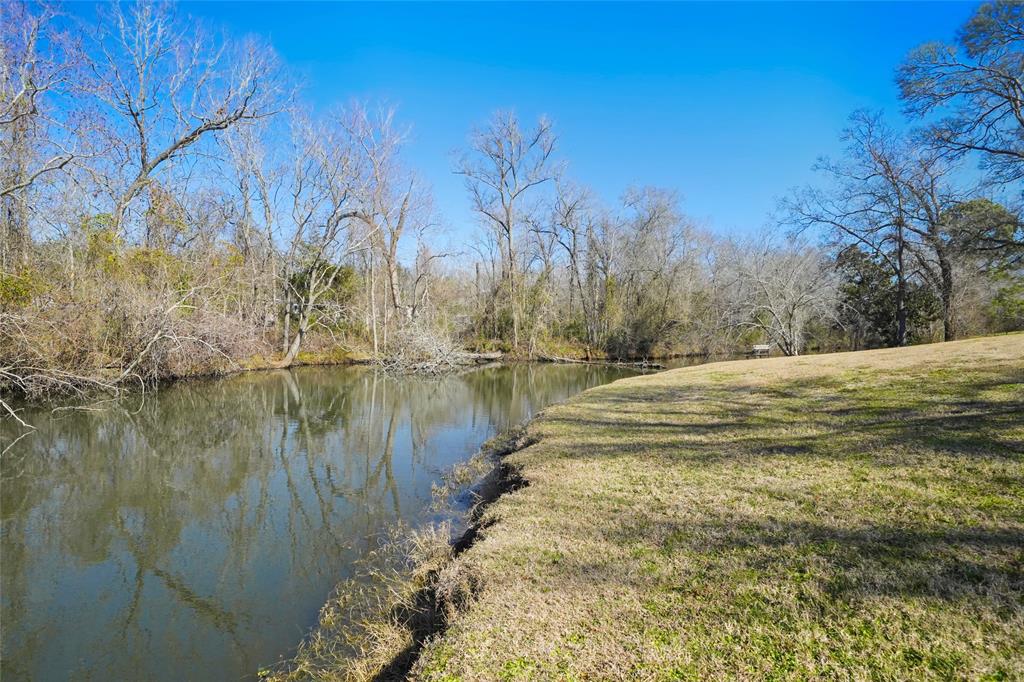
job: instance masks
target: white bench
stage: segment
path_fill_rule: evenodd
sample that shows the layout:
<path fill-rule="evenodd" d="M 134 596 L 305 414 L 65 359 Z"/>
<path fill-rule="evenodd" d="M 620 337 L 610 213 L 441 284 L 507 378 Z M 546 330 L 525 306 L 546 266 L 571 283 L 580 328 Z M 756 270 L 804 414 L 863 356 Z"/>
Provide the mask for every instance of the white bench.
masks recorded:
<path fill-rule="evenodd" d="M 757 344 L 752 347 L 752 354 L 754 357 L 767 356 L 770 354 L 770 344 Z"/>

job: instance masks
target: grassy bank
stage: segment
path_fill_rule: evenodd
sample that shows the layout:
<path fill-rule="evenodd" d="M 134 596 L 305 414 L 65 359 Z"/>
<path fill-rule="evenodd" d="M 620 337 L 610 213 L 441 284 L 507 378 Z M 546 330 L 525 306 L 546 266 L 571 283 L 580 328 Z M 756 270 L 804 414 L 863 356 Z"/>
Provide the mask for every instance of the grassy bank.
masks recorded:
<path fill-rule="evenodd" d="M 529 484 L 489 506 L 480 538 L 444 571 L 446 579 L 476 586 L 472 600 L 427 642 L 411 672 L 419 679 L 641 679 L 790 678 L 899 679 L 917 678 L 1018 679 L 1024 677 L 1024 337 L 1020 334 L 930 346 L 822 356 L 719 363 L 615 382 L 548 411 L 530 430 L 539 442 L 507 458 Z"/>

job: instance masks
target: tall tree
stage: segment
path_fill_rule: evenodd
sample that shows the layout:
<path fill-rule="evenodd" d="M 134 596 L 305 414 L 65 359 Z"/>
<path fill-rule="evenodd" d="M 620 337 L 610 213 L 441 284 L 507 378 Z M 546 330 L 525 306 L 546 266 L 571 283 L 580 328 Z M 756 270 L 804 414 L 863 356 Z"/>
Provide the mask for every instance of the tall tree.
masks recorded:
<path fill-rule="evenodd" d="M 522 131 L 518 118 L 512 113 L 498 111 L 484 128 L 473 131 L 470 140 L 470 148 L 459 162 L 456 173 L 464 176 L 474 209 L 494 233 L 502 255 L 502 276 L 512 323 L 511 340 L 513 348 L 520 348 L 521 301 L 519 289 L 520 269 L 517 248 L 518 236 L 527 223 L 528 213 L 537 208 L 529 203 L 531 193 L 538 187 L 554 179 L 557 173 L 552 157 L 556 141 L 550 122 L 542 117 L 532 131 Z"/>
<path fill-rule="evenodd" d="M 927 127 L 927 138 L 954 157 L 973 152 L 979 153 L 993 180 L 1004 183 L 1024 179 L 1024 4 L 1016 0 L 997 0 L 980 5 L 974 15 L 960 30 L 955 45 L 933 42 L 925 44 L 912 51 L 898 71 L 897 78 L 907 112 L 914 117 L 924 117 L 936 112 L 949 113 Z"/>
<path fill-rule="evenodd" d="M 111 199 L 114 230 L 123 230 L 126 213 L 132 201 L 154 182 L 157 171 L 190 154 L 200 142 L 216 132 L 273 115 L 282 108 L 276 59 L 269 47 L 250 39 L 241 43 L 211 40 L 196 24 L 179 15 L 174 4 L 143 1 L 125 7 L 117 3 L 104 8 L 105 17 L 87 54 L 88 78 L 79 86 L 100 101 L 108 115 L 106 130 L 113 153 L 102 175 Z M 149 243 L 152 237 L 147 230 L 142 241 Z"/>
<path fill-rule="evenodd" d="M 54 175 L 73 161 L 86 155 L 82 133 L 86 126 L 82 110 L 63 100 L 79 76 L 80 54 L 77 44 L 58 26 L 56 10 L 52 7 L 13 0 L 0 5 L 0 270 L 25 264 L 29 239 L 30 194 L 34 185 Z"/>
<path fill-rule="evenodd" d="M 598 297 L 594 269 L 595 225 L 597 217 L 593 211 L 591 195 L 587 190 L 567 182 L 558 182 L 552 218 L 552 231 L 568 260 L 569 288 L 568 305 L 571 318 L 574 300 L 578 300 L 583 316 L 588 346 L 598 346 L 599 340 Z"/>
<path fill-rule="evenodd" d="M 930 148 L 922 148 L 908 139 L 903 146 L 909 162 L 907 174 L 900 179 L 908 198 L 909 216 L 906 224 L 911 252 L 921 275 L 936 292 L 942 307 L 943 339 L 949 341 L 956 338 L 958 261 L 961 251 L 950 235 L 945 220 L 946 213 L 961 200 L 948 179 L 951 169 L 947 163 Z"/>
<path fill-rule="evenodd" d="M 233 216 L 234 231 L 232 237 L 249 270 L 252 295 L 253 314 L 265 328 L 280 316 L 278 274 L 280 262 L 277 240 L 287 235 L 281 235 L 282 196 L 287 192 L 284 184 L 288 170 L 281 156 L 283 146 L 270 144 L 272 139 L 287 136 L 287 130 L 271 128 L 264 123 L 234 128 L 223 137 L 227 162 L 233 171 L 233 188 L 237 193 L 237 206 Z"/>
<path fill-rule="evenodd" d="M 282 278 L 285 290 L 284 365 L 291 365 L 296 359 L 308 332 L 317 321 L 317 314 L 347 271 L 342 266 L 347 256 L 365 249 L 372 238 L 371 232 L 354 230 L 354 223 L 361 214 L 359 199 L 362 192 L 359 154 L 336 121 L 314 123 L 300 117 L 294 123 L 290 174 L 286 182 L 290 195 L 290 240 L 283 259 Z M 291 322 L 294 317 L 296 330 L 291 333 Z"/>
<path fill-rule="evenodd" d="M 679 314 L 688 294 L 681 287 L 685 275 L 691 270 L 688 262 L 691 228 L 680 208 L 678 196 L 674 191 L 651 187 L 629 189 L 623 197 L 624 214 L 618 222 L 619 232 L 612 261 L 616 294 L 621 304 L 622 324 L 618 331 L 615 352 L 625 356 L 647 356 L 681 324 Z"/>
<path fill-rule="evenodd" d="M 851 116 L 850 124 L 841 137 L 847 146 L 845 156 L 840 161 L 822 160 L 815 167 L 825 175 L 827 188 L 806 188 L 783 202 L 786 219 L 799 229 L 823 228 L 836 249 L 855 244 L 887 266 L 895 280 L 895 345 L 907 344 L 907 285 L 913 275 L 907 225 L 912 220 L 913 202 L 907 190 L 906 180 L 913 171 L 913 165 L 900 138 L 884 123 L 880 114 L 859 110 Z"/>
<path fill-rule="evenodd" d="M 396 128 L 393 109 L 387 107 L 371 112 L 363 105 L 353 105 L 343 116 L 342 123 L 353 144 L 364 159 L 362 166 L 366 175 L 363 183 L 364 195 L 361 199 L 360 219 L 365 222 L 373 237 L 373 242 L 386 269 L 385 282 L 387 293 L 388 317 L 410 321 L 416 306 L 414 300 L 406 300 L 400 281 L 399 247 L 402 240 L 409 232 L 421 233 L 429 223 L 430 199 L 422 183 L 402 166 L 400 156 L 406 134 Z"/>

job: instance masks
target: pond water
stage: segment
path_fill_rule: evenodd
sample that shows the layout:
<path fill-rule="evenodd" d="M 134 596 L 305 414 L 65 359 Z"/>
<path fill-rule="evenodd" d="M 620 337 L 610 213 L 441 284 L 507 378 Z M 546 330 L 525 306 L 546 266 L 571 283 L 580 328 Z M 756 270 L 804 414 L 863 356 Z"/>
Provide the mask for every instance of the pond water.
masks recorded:
<path fill-rule="evenodd" d="M 258 669 L 287 656 L 315 623 L 319 609 L 337 582 L 349 576 L 353 562 L 369 550 L 382 529 L 399 520 L 415 526 L 429 518 L 431 484 L 455 464 L 468 458 L 491 436 L 584 389 L 633 374 L 625 369 L 574 365 L 518 365 L 482 369 L 443 378 L 389 378 L 369 368 L 316 368 L 244 374 L 221 380 L 183 383 L 93 411 L 35 409 L 21 415 L 38 428 L 0 459 L 2 680 L 227 680 L 251 678 Z M 0 419 L 0 451 L 15 438 L 14 423 Z"/>

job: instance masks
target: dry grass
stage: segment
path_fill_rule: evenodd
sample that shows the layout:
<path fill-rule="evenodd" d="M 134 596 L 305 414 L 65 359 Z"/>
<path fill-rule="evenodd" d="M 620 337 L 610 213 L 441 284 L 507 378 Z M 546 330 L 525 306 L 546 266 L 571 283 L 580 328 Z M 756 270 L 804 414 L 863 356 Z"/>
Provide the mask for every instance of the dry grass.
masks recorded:
<path fill-rule="evenodd" d="M 432 680 L 527 679 L 1024 679 L 1024 334 L 921 347 L 809 357 L 719 363 L 619 381 L 552 408 L 530 428 L 539 442 L 509 457 L 530 483 L 492 504 L 479 540 L 442 570 L 445 582 L 473 576 L 475 598 L 423 649 L 412 676 Z"/>

